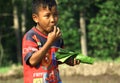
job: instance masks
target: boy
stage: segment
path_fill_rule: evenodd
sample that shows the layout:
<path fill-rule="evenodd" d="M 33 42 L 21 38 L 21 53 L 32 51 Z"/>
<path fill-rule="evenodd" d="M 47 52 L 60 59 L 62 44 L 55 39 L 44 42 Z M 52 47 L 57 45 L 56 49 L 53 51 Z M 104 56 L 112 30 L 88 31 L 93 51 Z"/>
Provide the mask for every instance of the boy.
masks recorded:
<path fill-rule="evenodd" d="M 55 53 L 58 49 L 59 48 L 63 48 L 63 41 L 61 37 L 61 33 L 60 29 L 56 26 L 58 19 L 58 15 L 57 6 L 55 0 L 33 0 L 32 5 L 32 17 L 34 21 L 36 24 L 36 26 L 31 29 L 24 35 L 22 45 L 22 55 L 23 59 L 24 75 L 24 83 L 62 83 L 61 80 L 59 76 L 58 65 L 61 62 L 57 62 L 56 58 L 55 57 Z M 70 62 L 67 62 L 67 64 L 72 65 L 76 64 L 75 61 L 71 60 Z"/>

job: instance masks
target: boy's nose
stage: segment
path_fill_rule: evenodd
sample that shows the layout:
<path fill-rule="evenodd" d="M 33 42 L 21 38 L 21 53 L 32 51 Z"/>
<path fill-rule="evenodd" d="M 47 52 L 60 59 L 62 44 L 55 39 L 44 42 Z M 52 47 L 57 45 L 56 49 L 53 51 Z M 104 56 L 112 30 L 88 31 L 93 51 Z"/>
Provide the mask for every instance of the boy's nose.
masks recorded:
<path fill-rule="evenodd" d="M 51 16 L 51 22 L 55 22 L 55 17 L 53 16 Z"/>

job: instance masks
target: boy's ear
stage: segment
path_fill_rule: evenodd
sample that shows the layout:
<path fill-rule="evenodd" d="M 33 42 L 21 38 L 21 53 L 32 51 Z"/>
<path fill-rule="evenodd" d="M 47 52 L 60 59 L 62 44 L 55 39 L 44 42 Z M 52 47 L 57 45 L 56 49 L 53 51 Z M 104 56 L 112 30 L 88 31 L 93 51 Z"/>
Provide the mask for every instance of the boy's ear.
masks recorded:
<path fill-rule="evenodd" d="M 38 23 L 38 18 L 37 14 L 32 14 L 32 17 L 35 23 Z"/>

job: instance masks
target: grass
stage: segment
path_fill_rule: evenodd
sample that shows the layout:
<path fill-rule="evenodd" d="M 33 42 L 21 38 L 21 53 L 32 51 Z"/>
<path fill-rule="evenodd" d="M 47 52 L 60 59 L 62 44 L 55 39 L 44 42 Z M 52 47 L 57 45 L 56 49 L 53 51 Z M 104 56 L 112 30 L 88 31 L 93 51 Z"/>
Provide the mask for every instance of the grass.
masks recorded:
<path fill-rule="evenodd" d="M 115 59 L 115 63 L 116 62 L 120 63 L 120 57 L 119 57 Z"/>
<path fill-rule="evenodd" d="M 4 66 L 0 67 L 0 74 L 2 74 L 6 73 L 11 70 L 14 66 L 17 67 L 21 65 L 20 63 L 16 64 L 12 64 L 7 66 Z"/>
<path fill-rule="evenodd" d="M 8 72 L 11 68 L 10 66 L 6 67 L 0 67 L 0 73 L 4 73 Z"/>
<path fill-rule="evenodd" d="M 113 60 L 110 58 L 103 59 L 95 58 L 95 62 L 113 62 L 120 63 L 120 57 L 116 58 L 115 60 Z M 14 64 L 7 66 L 0 67 L 0 74 L 2 74 L 7 73 L 10 69 L 11 71 L 11 69 L 13 65 L 20 66 L 22 64 L 18 63 L 20 64 Z"/>

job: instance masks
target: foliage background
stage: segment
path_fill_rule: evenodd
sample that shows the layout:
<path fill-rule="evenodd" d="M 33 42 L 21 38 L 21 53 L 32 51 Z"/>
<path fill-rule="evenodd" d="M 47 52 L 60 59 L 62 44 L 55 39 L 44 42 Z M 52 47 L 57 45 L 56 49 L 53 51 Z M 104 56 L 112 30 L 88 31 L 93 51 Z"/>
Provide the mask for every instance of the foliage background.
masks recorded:
<path fill-rule="evenodd" d="M 73 50 L 81 51 L 80 36 L 81 38 L 79 19 L 80 21 L 80 13 L 83 12 L 84 14 L 86 24 L 87 40 L 88 55 L 94 57 L 100 58 L 101 59 L 112 58 L 113 60 L 119 57 L 120 55 L 120 20 L 119 22 L 120 16 L 120 10 L 119 12 L 120 5 L 119 0 L 71 0 L 58 0 L 59 18 L 58 26 L 61 28 L 62 31 L 66 49 Z M 21 63 L 21 55 L 18 51 L 18 49 L 21 53 L 21 44 L 22 38 L 25 32 L 29 30 L 34 24 L 31 17 L 31 0 L 7 0 L 7 3 L 5 0 L 1 0 L 0 3 L 0 51 L 0 66 L 3 66 L 8 65 L 14 63 Z M 19 21 L 19 25 L 16 30 L 14 27 L 14 17 L 13 10 L 14 12 L 14 7 L 16 7 L 18 12 L 17 14 Z M 22 21 L 23 23 L 22 17 L 22 13 L 25 17 L 25 31 L 22 31 Z M 15 35 L 16 31 L 19 35 L 19 38 Z M 16 42 L 20 41 L 20 43 Z M 19 43 L 19 47 L 17 47 L 18 45 Z"/>

